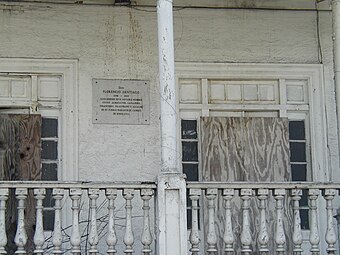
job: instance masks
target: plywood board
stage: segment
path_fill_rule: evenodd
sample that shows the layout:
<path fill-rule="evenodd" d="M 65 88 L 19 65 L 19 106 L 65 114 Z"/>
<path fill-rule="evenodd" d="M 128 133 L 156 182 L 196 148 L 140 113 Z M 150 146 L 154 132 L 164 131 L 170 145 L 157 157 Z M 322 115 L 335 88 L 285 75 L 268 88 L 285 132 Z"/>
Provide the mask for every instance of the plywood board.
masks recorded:
<path fill-rule="evenodd" d="M 219 117 L 201 117 L 201 124 L 202 154 L 203 181 L 214 181 L 231 182 L 235 181 L 256 182 L 279 182 L 291 180 L 290 176 L 289 153 L 288 128 L 288 120 L 281 118 L 239 118 L 233 117 L 229 118 Z M 233 217 L 235 244 L 235 248 L 240 254 L 240 236 L 242 223 L 240 198 L 235 198 L 233 205 Z M 252 247 L 255 255 L 258 250 L 257 239 L 259 222 L 258 199 L 252 199 L 250 213 L 251 217 L 252 235 L 253 242 Z M 223 236 L 224 229 L 223 199 L 219 197 L 218 211 L 216 219 L 216 225 L 218 229 L 218 235 Z M 291 216 L 288 198 L 285 202 L 286 216 L 288 220 L 285 224 L 286 231 L 290 231 Z M 275 219 L 274 203 L 270 203 L 268 207 L 267 214 L 269 219 Z M 274 233 L 274 222 L 273 220 L 268 223 L 270 233 Z M 218 243 L 220 254 L 222 254 L 223 240 Z M 274 240 L 271 240 L 271 251 L 274 247 Z"/>
<path fill-rule="evenodd" d="M 41 115 L 16 115 L 0 114 L 0 180 L 41 180 Z M 14 190 L 11 190 L 7 204 L 6 221 L 7 235 L 9 240 L 6 248 L 9 254 L 14 254 L 16 247 L 13 242 L 16 230 L 17 214 L 17 202 L 15 197 Z M 26 229 L 29 239 L 26 247 L 29 253 L 32 254 L 33 248 L 33 240 L 35 221 L 35 200 L 31 189 L 26 200 L 25 219 Z"/>

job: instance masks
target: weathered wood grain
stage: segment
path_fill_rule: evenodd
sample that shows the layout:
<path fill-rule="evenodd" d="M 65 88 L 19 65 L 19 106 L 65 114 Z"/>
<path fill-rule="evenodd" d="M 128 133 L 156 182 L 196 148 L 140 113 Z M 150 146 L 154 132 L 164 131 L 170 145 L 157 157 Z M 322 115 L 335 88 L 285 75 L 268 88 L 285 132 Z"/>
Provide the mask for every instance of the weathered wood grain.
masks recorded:
<path fill-rule="evenodd" d="M 202 176 L 204 181 L 226 181 L 230 182 L 234 181 L 257 182 L 290 181 L 288 126 L 288 120 L 280 118 L 245 118 L 201 117 L 202 164 L 203 172 Z M 234 237 L 236 241 L 235 248 L 238 254 L 240 254 L 240 236 L 242 223 L 240 198 L 236 196 L 232 204 Z M 259 228 L 259 212 L 257 199 L 253 198 L 251 202 L 250 215 L 251 213 L 252 238 L 253 242 L 252 246 L 253 254 L 258 254 L 257 236 Z M 223 236 L 224 226 L 223 203 L 223 199 L 219 196 L 218 210 L 216 224 L 219 236 Z M 267 222 L 269 233 L 274 233 L 274 222 L 275 216 L 274 203 L 270 203 L 268 207 L 267 214 L 271 220 Z M 285 230 L 290 231 L 291 214 L 289 209 L 289 200 L 285 199 L 286 211 L 286 215 L 288 219 L 285 223 Z M 224 241 L 220 240 L 218 244 L 219 254 L 223 254 L 222 250 Z M 272 234 L 270 242 L 271 251 L 273 252 L 274 242 Z M 270 195 L 269 200 L 275 200 Z"/>
<path fill-rule="evenodd" d="M 41 115 L 14 115 L 0 114 L 0 180 L 41 180 Z M 16 247 L 13 241 L 16 232 L 17 212 L 17 202 L 14 193 L 12 189 L 7 204 L 6 224 L 8 240 L 7 250 L 9 254 L 14 254 Z M 26 229 L 28 236 L 28 242 L 26 248 L 29 254 L 33 254 L 33 240 L 35 221 L 35 200 L 33 194 L 33 190 L 30 190 L 26 203 L 25 218 Z"/>

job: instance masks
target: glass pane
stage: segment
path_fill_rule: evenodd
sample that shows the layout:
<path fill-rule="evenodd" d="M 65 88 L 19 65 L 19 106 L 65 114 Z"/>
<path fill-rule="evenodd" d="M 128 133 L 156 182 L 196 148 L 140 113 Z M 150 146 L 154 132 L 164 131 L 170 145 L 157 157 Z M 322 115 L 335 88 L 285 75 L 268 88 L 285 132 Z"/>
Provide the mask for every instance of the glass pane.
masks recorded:
<path fill-rule="evenodd" d="M 42 180 L 45 181 L 54 181 L 58 180 L 57 171 L 58 165 L 55 163 L 43 163 L 42 166 Z"/>
<path fill-rule="evenodd" d="M 58 121 L 57 119 L 49 118 L 42 118 L 42 136 L 43 138 L 47 138 L 58 137 Z"/>
<path fill-rule="evenodd" d="M 50 188 L 51 189 L 46 189 L 46 195 L 43 201 L 43 206 L 49 208 L 53 208 L 54 206 L 54 200 L 52 196 L 52 189 Z"/>
<path fill-rule="evenodd" d="M 308 230 L 309 228 L 309 214 L 308 209 L 300 209 L 301 226 L 301 228 L 304 230 Z"/>
<path fill-rule="evenodd" d="M 54 217 L 55 213 L 54 210 L 45 210 L 47 211 L 43 211 L 43 220 L 44 230 L 51 231 L 53 231 L 54 227 Z"/>
<path fill-rule="evenodd" d="M 292 181 L 306 181 L 307 179 L 307 172 L 306 165 L 301 165 L 291 164 L 292 177 Z"/>
<path fill-rule="evenodd" d="M 41 156 L 43 160 L 44 159 L 56 160 L 58 156 L 57 149 L 57 145 L 58 145 L 56 141 L 42 141 L 42 152 Z"/>
<path fill-rule="evenodd" d="M 187 229 L 191 229 L 192 227 L 192 211 L 191 209 L 187 209 Z"/>
<path fill-rule="evenodd" d="M 182 139 L 197 139 L 197 121 L 195 120 L 182 120 L 181 123 L 181 129 Z"/>
<path fill-rule="evenodd" d="M 305 138 L 305 128 L 304 121 L 289 121 L 289 139 L 292 140 L 304 140 Z"/>
<path fill-rule="evenodd" d="M 186 174 L 187 178 L 187 181 L 198 181 L 198 165 L 196 164 L 182 164 L 183 169 L 183 173 Z"/>
<path fill-rule="evenodd" d="M 302 191 L 302 195 L 299 205 L 302 206 L 308 206 L 308 190 L 304 190 Z"/>
<path fill-rule="evenodd" d="M 302 142 L 303 143 L 291 142 L 290 143 L 290 153 L 291 153 L 290 157 L 290 161 L 293 162 L 306 162 L 306 144 Z"/>
<path fill-rule="evenodd" d="M 198 146 L 197 142 L 182 142 L 182 161 L 198 161 L 198 152 L 197 148 Z"/>

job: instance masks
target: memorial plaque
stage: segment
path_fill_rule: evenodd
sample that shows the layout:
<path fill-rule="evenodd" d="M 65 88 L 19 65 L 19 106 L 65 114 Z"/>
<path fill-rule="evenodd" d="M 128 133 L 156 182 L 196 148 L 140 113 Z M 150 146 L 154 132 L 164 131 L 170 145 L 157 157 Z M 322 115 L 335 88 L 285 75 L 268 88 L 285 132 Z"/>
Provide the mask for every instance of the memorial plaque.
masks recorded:
<path fill-rule="evenodd" d="M 92 89 L 93 91 L 93 123 L 110 124 L 134 124 L 136 125 L 149 124 L 150 107 L 149 94 L 149 85 L 148 81 L 136 80 L 115 80 L 93 79 Z"/>

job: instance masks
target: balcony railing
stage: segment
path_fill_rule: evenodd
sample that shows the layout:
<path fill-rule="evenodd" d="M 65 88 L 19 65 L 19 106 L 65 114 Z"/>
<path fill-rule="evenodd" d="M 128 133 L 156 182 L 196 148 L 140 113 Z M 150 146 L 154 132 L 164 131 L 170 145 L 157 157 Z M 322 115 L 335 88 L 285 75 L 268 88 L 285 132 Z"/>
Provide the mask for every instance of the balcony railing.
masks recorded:
<path fill-rule="evenodd" d="M 154 211 L 150 209 L 155 205 L 154 201 L 156 185 L 152 183 L 66 183 L 44 182 L 0 182 L 0 254 L 15 254 L 110 254 L 151 254 L 154 248 Z M 52 191 L 52 196 L 54 200 L 54 228 L 50 232 L 45 230 L 43 224 L 43 201 L 48 190 Z M 6 211 L 6 203 L 16 199 L 16 228 L 14 240 L 8 240 L 6 230 L 6 213 L 14 213 Z M 27 220 L 33 212 L 28 210 L 30 196 L 34 203 L 35 211 L 34 235 L 30 236 L 27 230 L 29 222 Z M 16 251 L 9 251 L 8 243 L 15 243 Z M 32 244 L 28 244 L 31 238 Z"/>
<path fill-rule="evenodd" d="M 158 254 L 155 245 L 157 236 L 155 210 L 157 185 L 154 183 L 75 183 L 36 182 L 0 182 L 0 254 L 26 254 Z M 337 254 L 338 231 L 335 216 L 335 208 L 339 207 L 339 196 L 340 184 L 306 183 L 243 183 L 187 182 L 188 206 L 188 217 L 190 221 L 188 254 L 280 254 Z M 52 197 L 53 229 L 45 230 L 43 216 L 46 209 L 44 202 L 49 193 Z M 14 235 L 10 236 L 7 222 L 8 214 L 15 214 L 16 221 Z M 14 251 L 8 251 L 10 242 L 16 247 Z M 11 211 L 10 201 L 15 204 L 15 212 Z M 29 219 L 34 214 L 34 224 L 30 224 Z M 29 226 L 35 227 L 33 231 L 29 232 Z M 307 210 L 307 214 L 300 215 Z"/>
<path fill-rule="evenodd" d="M 274 254 L 336 254 L 337 230 L 334 208 L 340 185 L 336 184 L 308 183 L 221 183 L 213 182 L 207 183 L 191 182 L 187 184 L 190 201 L 189 205 L 191 209 L 191 230 L 189 238 L 191 254 Z M 304 207 L 300 205 L 300 199 L 305 199 L 309 202 L 305 207 L 308 212 L 308 227 L 303 230 L 300 213 Z M 202 214 L 204 219 L 199 219 Z M 337 201 L 336 208 L 339 205 Z"/>

